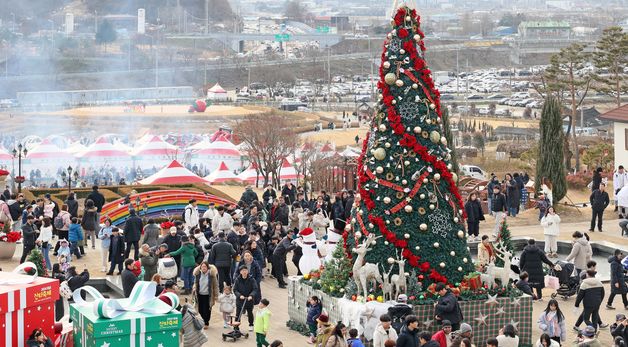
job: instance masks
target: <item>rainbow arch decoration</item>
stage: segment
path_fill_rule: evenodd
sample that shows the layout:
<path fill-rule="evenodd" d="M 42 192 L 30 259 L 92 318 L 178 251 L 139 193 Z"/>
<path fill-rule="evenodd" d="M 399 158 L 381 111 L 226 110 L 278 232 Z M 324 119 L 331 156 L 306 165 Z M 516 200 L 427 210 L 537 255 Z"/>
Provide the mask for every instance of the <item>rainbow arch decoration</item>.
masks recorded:
<path fill-rule="evenodd" d="M 131 208 L 135 209 L 138 215 L 143 218 L 167 218 L 177 216 L 181 216 L 190 199 L 197 199 L 198 205 L 199 215 L 202 215 L 207 209 L 210 203 L 217 205 L 233 204 L 236 202 L 226 199 L 205 192 L 186 190 L 156 190 L 135 194 L 130 196 L 131 204 L 124 204 L 124 198 L 117 199 L 104 205 L 100 215 L 100 222 L 103 223 L 106 218 L 110 218 L 113 225 L 119 226 L 124 224 L 130 214 L 129 212 Z M 137 200 L 138 196 L 140 200 L 138 207 Z"/>

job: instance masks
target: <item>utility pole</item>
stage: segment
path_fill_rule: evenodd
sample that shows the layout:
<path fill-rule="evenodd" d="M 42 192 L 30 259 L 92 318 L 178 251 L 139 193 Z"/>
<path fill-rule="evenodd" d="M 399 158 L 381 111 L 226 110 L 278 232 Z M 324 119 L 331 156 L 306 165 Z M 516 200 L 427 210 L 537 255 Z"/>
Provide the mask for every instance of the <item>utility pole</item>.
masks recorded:
<path fill-rule="evenodd" d="M 371 99 L 374 100 L 374 66 L 373 57 L 371 49 L 371 39 L 369 36 L 368 41 L 369 58 L 370 70 L 370 80 L 371 84 L 370 87 L 371 95 Z"/>
<path fill-rule="evenodd" d="M 98 19 L 97 12 L 95 9 L 94 14 L 94 19 L 95 33 L 99 32 L 98 31 Z"/>
<path fill-rule="evenodd" d="M 131 54 L 132 47 L 131 38 L 129 35 L 128 46 L 128 71 L 131 71 Z"/>
<path fill-rule="evenodd" d="M 209 33 L 208 32 L 209 20 L 209 0 L 205 0 L 205 34 Z"/>
<path fill-rule="evenodd" d="M 327 92 L 328 98 L 328 111 L 330 110 L 331 94 L 330 89 L 331 91 L 331 69 L 330 60 L 331 52 L 331 48 L 332 47 L 328 46 L 328 57 L 327 61 L 328 73 L 328 88 Z"/>
<path fill-rule="evenodd" d="M 459 47 L 456 51 L 456 93 L 458 97 L 459 95 L 459 50 L 460 52 Z"/>

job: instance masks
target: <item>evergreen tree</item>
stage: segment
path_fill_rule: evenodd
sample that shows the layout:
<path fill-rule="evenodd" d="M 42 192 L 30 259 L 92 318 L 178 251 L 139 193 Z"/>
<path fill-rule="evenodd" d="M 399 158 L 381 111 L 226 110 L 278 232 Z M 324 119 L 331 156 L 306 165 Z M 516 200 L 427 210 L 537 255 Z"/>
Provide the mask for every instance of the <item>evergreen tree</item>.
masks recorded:
<path fill-rule="evenodd" d="M 27 261 L 34 263 L 36 265 L 37 269 L 38 276 L 44 277 L 48 277 L 46 262 L 43 256 L 43 254 L 37 247 L 30 251 L 30 252 L 28 256 L 27 257 Z"/>
<path fill-rule="evenodd" d="M 512 254 L 514 254 L 514 249 L 511 238 L 511 234 L 509 229 L 508 224 L 505 218 L 502 223 L 497 237 L 494 243 L 496 246 L 501 241 L 503 246 Z M 503 267 L 504 261 L 499 258 L 497 258 L 495 262 L 495 266 Z"/>
<path fill-rule="evenodd" d="M 394 12 L 393 27 L 385 44 L 378 86 L 381 96 L 377 106 L 379 117 L 374 117 L 358 166 L 360 200 L 352 215 L 352 227 L 354 232 L 347 240 L 347 251 L 351 249 L 367 235 L 372 233 L 381 237 L 373 241 L 364 261 L 389 268 L 387 259 L 397 252 L 406 259 L 407 272 L 416 268 L 419 278 L 423 277 L 423 288 L 437 282 L 456 284 L 460 282 L 466 274 L 474 270 L 469 251 L 467 247 L 463 225 L 463 202 L 457 187 L 458 176 L 452 172 L 453 167 L 446 139 L 443 135 L 441 106 L 438 93 L 424 60 L 424 37 L 416 11 L 404 5 Z"/>
<path fill-rule="evenodd" d="M 352 269 L 351 260 L 345 256 L 343 243 L 339 242 L 336 247 L 336 248 L 332 254 L 333 259 L 325 264 L 325 267 L 321 274 L 320 281 L 321 288 L 324 292 L 336 297 L 341 297 L 343 296 L 350 277 L 350 273 L 348 269 Z"/>
<path fill-rule="evenodd" d="M 552 183 L 553 202 L 555 203 L 560 201 L 565 196 L 567 191 L 566 176 L 566 171 L 563 154 L 564 138 L 561 111 L 561 106 L 556 97 L 549 96 L 545 101 L 541 115 L 540 126 L 540 138 L 536 171 L 535 190 L 539 191 L 544 177 L 548 179 Z"/>
<path fill-rule="evenodd" d="M 445 137 L 450 150 L 451 159 L 450 161 L 453 167 L 453 171 L 459 175 L 459 167 L 455 148 L 455 144 L 453 140 L 453 136 L 451 128 L 456 126 L 454 124 L 450 124 L 449 112 L 447 108 L 443 108 L 442 115 L 443 130 L 443 134 Z"/>
<path fill-rule="evenodd" d="M 485 142 L 484 135 L 480 132 L 475 132 L 473 135 L 473 139 L 474 145 L 477 149 L 481 151 L 483 157 L 484 155 L 485 146 Z"/>
<path fill-rule="evenodd" d="M 101 44 L 105 45 L 105 50 L 107 44 L 113 42 L 117 39 L 117 32 L 113 26 L 108 20 L 104 20 L 99 26 L 95 38 L 97 44 Z"/>
<path fill-rule="evenodd" d="M 596 74 L 594 77 L 598 83 L 595 88 L 599 91 L 615 98 L 617 107 L 621 106 L 621 95 L 628 93 L 628 84 L 626 81 L 625 71 L 628 66 L 628 33 L 624 32 L 621 27 L 615 26 L 604 30 L 602 36 L 597 42 L 596 51 L 593 57 L 596 68 L 608 70 L 606 75 Z"/>

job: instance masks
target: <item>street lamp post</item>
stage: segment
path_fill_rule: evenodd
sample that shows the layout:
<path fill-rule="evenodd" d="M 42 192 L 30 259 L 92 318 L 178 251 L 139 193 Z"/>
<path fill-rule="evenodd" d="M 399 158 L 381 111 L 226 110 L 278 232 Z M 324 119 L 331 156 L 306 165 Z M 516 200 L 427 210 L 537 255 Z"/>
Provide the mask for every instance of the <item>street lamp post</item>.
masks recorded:
<path fill-rule="evenodd" d="M 69 165 L 66 171 L 62 171 L 61 176 L 63 180 L 64 183 L 67 183 L 68 187 L 68 197 L 71 193 L 72 180 L 74 179 L 75 182 L 78 181 L 79 175 L 78 170 L 74 171 L 74 175 L 73 172 L 73 168 Z"/>
<path fill-rule="evenodd" d="M 22 158 L 25 158 L 28 152 L 25 146 L 22 146 L 22 144 L 18 144 L 17 148 L 14 148 L 12 152 L 13 156 L 13 157 L 18 159 L 18 175 L 19 176 L 15 177 L 15 182 L 18 183 L 18 193 L 22 193 L 21 192 L 22 183 L 26 180 L 25 179 L 22 175 Z"/>

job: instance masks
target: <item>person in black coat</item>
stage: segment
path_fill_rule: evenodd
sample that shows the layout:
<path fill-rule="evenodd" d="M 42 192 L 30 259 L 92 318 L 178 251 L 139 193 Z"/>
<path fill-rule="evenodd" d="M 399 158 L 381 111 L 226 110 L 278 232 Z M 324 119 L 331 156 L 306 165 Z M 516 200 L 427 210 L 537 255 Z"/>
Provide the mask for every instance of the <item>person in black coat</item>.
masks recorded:
<path fill-rule="evenodd" d="M 286 267 L 286 263 L 287 253 L 293 250 L 297 247 L 292 241 L 294 230 L 288 230 L 286 235 L 276 246 L 273 252 L 273 256 L 272 265 L 273 275 L 277 280 L 279 288 L 285 288 L 287 284 L 284 279 L 284 275 Z"/>
<path fill-rule="evenodd" d="M 506 174 L 503 184 L 505 185 L 506 189 L 506 196 L 508 212 L 509 216 L 516 217 L 518 208 L 520 204 L 520 188 L 517 182 L 510 174 Z"/>
<path fill-rule="evenodd" d="M 335 229 L 343 232 L 346 225 L 345 210 L 344 204 L 343 202 L 341 193 L 338 193 L 335 197 L 334 202 L 331 207 L 331 218 L 333 221 L 334 227 Z"/>
<path fill-rule="evenodd" d="M 396 347 L 415 347 L 420 346 L 420 343 L 418 334 L 419 330 L 418 331 L 419 322 L 417 317 L 413 315 L 410 315 L 405 318 L 404 325 L 400 333 L 396 342 Z"/>
<path fill-rule="evenodd" d="M 232 282 L 230 277 L 231 271 L 231 267 L 233 259 L 236 254 L 236 252 L 231 243 L 227 242 L 224 232 L 220 232 L 218 235 L 219 241 L 212 246 L 209 258 L 209 263 L 217 267 L 219 282 L 219 288 L 221 293 L 223 292 L 224 284 L 230 287 Z"/>
<path fill-rule="evenodd" d="M 103 195 L 98 191 L 98 187 L 99 186 L 95 185 L 92 188 L 92 192 L 88 195 L 86 199 L 91 200 L 93 201 L 95 206 L 97 209 L 98 214 L 100 214 L 105 203 L 105 199 Z"/>
<path fill-rule="evenodd" d="M 181 247 L 181 236 L 177 232 L 177 227 L 171 227 L 168 234 L 163 238 L 162 243 L 166 244 L 168 252 L 173 252 L 177 250 Z M 176 261 L 177 267 L 177 276 L 181 275 L 180 274 L 181 264 L 181 255 L 175 255 L 171 257 Z"/>
<path fill-rule="evenodd" d="M 587 278 L 583 280 L 580 286 L 575 303 L 577 309 L 582 301 L 584 309 L 582 315 L 587 326 L 592 326 L 597 329 L 598 324 L 601 320 L 599 314 L 599 309 L 603 301 L 605 294 L 604 286 L 599 279 L 595 278 L 596 272 L 593 270 L 587 270 Z"/>
<path fill-rule="evenodd" d="M 608 309 L 614 309 L 612 305 L 614 299 L 616 295 L 621 295 L 625 311 L 628 310 L 628 300 L 627 295 L 628 289 L 624 278 L 623 269 L 621 262 L 624 256 L 620 249 L 616 249 L 613 256 L 609 257 L 608 261 L 610 264 L 611 281 L 610 283 L 611 293 L 609 296 L 606 307 Z"/>
<path fill-rule="evenodd" d="M 253 202 L 254 201 L 258 201 L 259 199 L 257 193 L 253 190 L 252 186 L 247 186 L 241 196 L 240 200 L 247 204 L 249 207 Z"/>
<path fill-rule="evenodd" d="M 33 215 L 27 215 L 27 223 L 22 226 L 22 231 L 23 241 L 22 239 L 23 247 L 23 253 L 20 260 L 20 264 L 24 263 L 30 251 L 35 248 L 35 242 L 39 235 L 39 231 L 34 224 L 35 218 Z"/>
<path fill-rule="evenodd" d="M 606 184 L 600 182 L 599 188 L 594 190 L 590 196 L 590 201 L 592 209 L 592 217 L 589 231 L 593 232 L 594 230 L 597 218 L 597 225 L 599 232 L 603 232 L 602 227 L 604 210 L 606 209 L 610 202 L 609 195 L 605 190 Z"/>
<path fill-rule="evenodd" d="M 457 299 L 453 293 L 447 289 L 447 287 L 442 283 L 438 283 L 435 288 L 440 296 L 438 300 L 435 304 L 435 308 L 434 312 L 436 321 L 440 323 L 444 320 L 449 320 L 452 325 L 452 331 L 458 330 L 463 319 L 463 314 Z"/>
<path fill-rule="evenodd" d="M 407 304 L 407 294 L 399 294 L 396 301 L 395 305 L 391 306 L 387 309 L 387 313 L 391 318 L 391 325 L 395 330 L 398 334 L 401 333 L 402 329 L 405 325 L 405 321 L 406 317 L 411 316 L 413 313 L 412 307 Z"/>
<path fill-rule="evenodd" d="M 591 190 L 594 191 L 600 188 L 600 184 L 602 183 L 602 178 L 601 174 L 603 171 L 604 170 L 600 167 L 598 167 L 594 172 L 592 178 Z"/>
<path fill-rule="evenodd" d="M 66 272 L 65 279 L 67 282 L 69 289 L 73 292 L 78 289 L 82 287 L 89 281 L 90 277 L 88 270 L 86 269 L 83 270 L 82 273 L 78 274 L 75 266 L 70 266 Z M 85 291 L 82 294 L 83 299 L 85 299 Z M 73 299 L 69 299 L 68 302 L 73 303 Z"/>
<path fill-rule="evenodd" d="M 344 207 L 344 216 L 345 220 L 349 219 L 351 217 L 351 213 L 353 206 L 355 197 L 354 196 L 354 191 L 350 189 L 347 193 L 347 196 Z"/>
<path fill-rule="evenodd" d="M 275 201 L 277 198 L 277 194 L 275 190 L 272 186 L 271 184 L 268 184 L 265 189 L 263 193 L 263 199 L 264 205 L 267 209 L 271 201 Z"/>
<path fill-rule="evenodd" d="M 286 202 L 286 200 L 283 196 L 278 199 L 277 203 L 273 202 L 270 210 L 271 222 L 280 222 L 283 226 L 287 226 L 289 223 L 289 208 Z"/>
<path fill-rule="evenodd" d="M 249 327 L 252 328 L 254 322 L 253 309 L 256 304 L 256 299 L 258 296 L 258 291 L 259 289 L 256 280 L 250 276 L 247 266 L 241 266 L 239 269 L 239 275 L 235 280 L 233 287 L 233 292 L 236 297 L 236 315 L 238 322 L 241 317 L 241 310 L 243 309 L 247 312 Z"/>
<path fill-rule="evenodd" d="M 116 265 L 118 269 L 118 276 L 122 271 L 122 267 L 125 257 L 125 243 L 124 236 L 120 235 L 119 228 L 113 226 L 112 230 L 112 234 L 109 247 L 108 259 L 110 262 L 110 268 L 106 275 L 112 275 Z"/>
<path fill-rule="evenodd" d="M 469 238 L 479 238 L 479 222 L 485 220 L 480 200 L 477 197 L 477 192 L 472 192 L 469 196 L 467 201 L 465 205 L 465 211 L 467 215 L 467 220 L 468 232 Z"/>
<path fill-rule="evenodd" d="M 70 213 L 71 217 L 78 217 L 78 212 L 79 206 L 78 202 L 75 198 L 75 194 L 71 192 L 68 196 L 67 200 L 64 202 L 68 209 L 66 210 Z"/>
<path fill-rule="evenodd" d="M 293 182 L 288 182 L 283 186 L 282 190 L 282 194 L 281 194 L 286 200 L 285 202 L 290 205 L 296 200 L 296 193 L 297 189 L 296 188 L 292 183 Z"/>
<path fill-rule="evenodd" d="M 121 279 L 124 295 L 125 298 L 129 298 L 134 287 L 138 280 L 137 276 L 135 275 L 133 271 L 135 268 L 134 259 L 124 259 L 124 269 L 121 274 Z"/>
<path fill-rule="evenodd" d="M 139 241 L 141 237 L 141 233 L 143 229 L 143 223 L 140 217 L 137 216 L 135 210 L 131 208 L 130 213 L 130 217 L 126 220 L 124 228 L 124 232 L 126 243 L 126 247 L 125 258 L 128 258 L 131 250 L 131 246 L 133 246 L 135 250 L 134 255 L 134 260 L 139 260 Z"/>
<path fill-rule="evenodd" d="M 543 262 L 553 268 L 555 266 L 547 257 L 543 250 L 536 246 L 534 239 L 529 239 L 528 244 L 524 249 L 520 257 L 520 271 L 526 271 L 529 275 L 529 280 L 530 286 L 536 290 L 536 295 L 537 299 L 542 299 L 542 290 L 544 287 L 544 281 Z"/>

